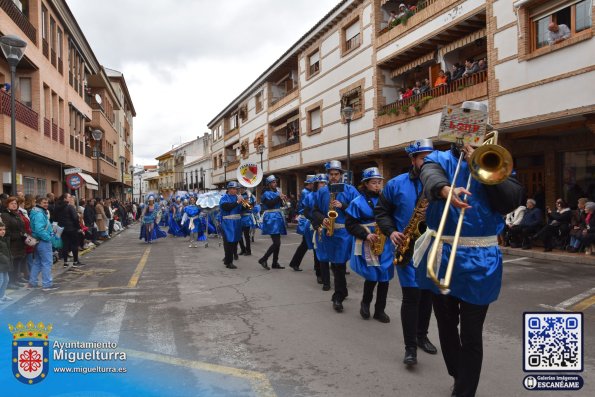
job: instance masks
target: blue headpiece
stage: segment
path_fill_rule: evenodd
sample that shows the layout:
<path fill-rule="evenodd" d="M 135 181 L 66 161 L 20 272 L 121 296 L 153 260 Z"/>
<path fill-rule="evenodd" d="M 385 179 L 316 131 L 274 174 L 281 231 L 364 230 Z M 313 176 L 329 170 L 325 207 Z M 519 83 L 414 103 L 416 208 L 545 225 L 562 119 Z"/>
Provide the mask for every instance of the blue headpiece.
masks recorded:
<path fill-rule="evenodd" d="M 228 182 L 227 186 L 228 190 L 230 188 L 240 188 L 240 184 L 238 182 L 234 181 L 230 181 L 231 182 Z"/>
<path fill-rule="evenodd" d="M 366 169 L 365 169 L 362 174 L 362 182 L 371 179 L 384 179 L 379 170 L 379 168 L 375 167 L 371 167 Z"/>
<path fill-rule="evenodd" d="M 155 201 L 155 196 L 153 194 L 149 194 L 146 199 L 147 202 L 152 200 Z"/>
<path fill-rule="evenodd" d="M 327 174 L 323 174 L 321 173 L 316 175 L 316 181 L 319 182 L 324 182 L 328 184 L 329 180 L 328 176 Z"/>
<path fill-rule="evenodd" d="M 307 175 L 306 178 L 305 183 L 307 184 L 316 182 L 316 175 Z"/>
<path fill-rule="evenodd" d="M 427 152 L 431 152 L 434 150 L 432 141 L 429 139 L 421 139 L 417 140 L 404 149 L 411 158 L 415 155 L 419 153 Z"/>
<path fill-rule="evenodd" d="M 267 185 L 271 183 L 277 179 L 274 175 L 269 175 L 265 180 L 265 184 L 267 184 Z"/>
<path fill-rule="evenodd" d="M 334 170 L 339 170 L 340 172 L 344 172 L 343 168 L 342 170 L 341 162 L 337 160 L 332 160 L 326 163 L 325 164 L 325 168 L 327 171 Z"/>

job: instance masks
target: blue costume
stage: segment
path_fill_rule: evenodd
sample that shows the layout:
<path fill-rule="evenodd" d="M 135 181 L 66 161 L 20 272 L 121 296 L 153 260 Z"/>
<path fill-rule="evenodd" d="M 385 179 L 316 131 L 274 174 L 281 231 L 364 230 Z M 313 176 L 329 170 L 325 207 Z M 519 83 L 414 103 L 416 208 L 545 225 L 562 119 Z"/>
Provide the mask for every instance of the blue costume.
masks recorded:
<path fill-rule="evenodd" d="M 146 243 L 150 243 L 154 240 L 161 238 L 167 237 L 167 232 L 161 231 L 158 224 L 159 218 L 161 215 L 161 211 L 158 205 L 154 204 L 151 210 L 150 205 L 146 205 L 143 211 L 142 218 L 142 222 L 139 239 L 144 239 Z"/>
<path fill-rule="evenodd" d="M 175 203 L 172 203 L 169 208 L 170 212 L 170 216 L 168 222 L 168 233 L 176 237 L 182 237 L 186 236 L 186 234 L 181 226 L 181 206 Z"/>
<path fill-rule="evenodd" d="M 241 237 L 241 231 L 242 221 L 241 219 L 242 205 L 237 203 L 237 196 L 226 194 L 221 197 L 219 205 L 221 209 L 220 212 L 222 230 L 225 241 L 233 243 L 237 243 Z M 234 203 L 236 204 L 231 210 L 226 210 L 223 205 Z"/>
<path fill-rule="evenodd" d="M 243 193 L 242 195 L 243 199 L 249 203 L 252 207 L 252 210 L 242 207 L 241 219 L 242 221 L 242 233 L 243 237 L 240 238 L 239 243 L 241 251 L 239 255 L 251 255 L 251 242 L 250 231 L 256 228 L 255 213 L 256 215 L 260 211 L 260 207 L 256 205 L 256 200 L 254 196 Z"/>
<path fill-rule="evenodd" d="M 298 224 L 296 230 L 296 234 L 304 235 L 304 234 L 310 223 L 303 215 L 305 204 L 307 197 L 312 193 L 310 189 L 304 188 L 301 192 L 300 199 L 298 203 L 297 211 L 298 215 Z"/>
<path fill-rule="evenodd" d="M 182 226 L 188 236 L 188 233 L 191 237 L 191 246 L 196 247 L 196 241 L 204 241 L 206 238 L 204 234 L 204 230 L 203 225 L 199 217 L 200 216 L 201 208 L 194 204 L 190 204 L 183 209 Z"/>
<path fill-rule="evenodd" d="M 312 191 L 309 187 L 317 181 L 316 175 L 308 175 L 305 181 L 306 187 L 302 190 L 298 204 L 297 209 L 298 216 L 297 220 L 298 224 L 296 229 L 296 233 L 302 235 L 302 240 L 300 244 L 297 248 L 290 262 L 290 267 L 295 271 L 301 271 L 300 266 L 304 256 L 308 250 L 313 248 L 312 239 L 312 233 L 310 229 L 311 222 L 307 217 L 311 209 L 308 205 L 309 200 L 312 195 Z M 320 276 L 319 263 L 315 258 L 315 268 L 317 271 L 317 276 Z"/>
<path fill-rule="evenodd" d="M 278 191 L 266 190 L 262 196 L 261 200 L 262 202 L 261 207 L 264 211 L 262 229 L 262 235 L 271 235 L 276 234 L 285 235 L 287 234 L 282 209 L 281 211 L 282 201 L 280 198 L 280 194 Z M 264 202 L 270 200 L 275 202 L 269 207 Z"/>

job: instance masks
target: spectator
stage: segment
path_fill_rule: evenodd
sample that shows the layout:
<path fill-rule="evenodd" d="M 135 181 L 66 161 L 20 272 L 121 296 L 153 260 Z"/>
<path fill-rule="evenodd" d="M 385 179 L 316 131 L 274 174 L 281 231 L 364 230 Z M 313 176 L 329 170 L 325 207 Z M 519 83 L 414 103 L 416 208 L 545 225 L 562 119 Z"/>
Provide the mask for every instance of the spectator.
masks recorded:
<path fill-rule="evenodd" d="M 412 97 L 413 95 L 413 89 L 411 86 L 406 90 L 405 91 L 402 96 L 402 99 L 406 99 Z"/>
<path fill-rule="evenodd" d="M 83 215 L 84 224 L 88 229 L 88 236 L 94 245 L 99 245 L 97 239 L 97 230 L 95 222 L 96 221 L 95 200 L 93 199 L 89 199 L 85 207 Z"/>
<path fill-rule="evenodd" d="M 592 245 L 595 241 L 595 202 L 587 202 L 585 205 L 585 211 L 587 214 L 585 219 L 586 227 L 582 232 L 581 243 L 585 248 L 585 255 L 592 255 Z"/>
<path fill-rule="evenodd" d="M 107 231 L 106 215 L 104 208 L 104 202 L 102 198 L 99 197 L 95 199 L 96 204 L 95 208 L 96 216 L 96 222 L 98 234 L 100 240 L 105 240 L 109 238 Z"/>
<path fill-rule="evenodd" d="M 50 192 L 51 193 L 47 193 L 46 195 L 48 202 L 48 206 L 47 210 L 49 211 L 50 221 L 50 222 L 54 222 L 55 221 L 53 216 L 54 212 L 55 202 L 55 198 L 54 194 Z"/>
<path fill-rule="evenodd" d="M 465 70 L 462 76 L 463 77 L 468 77 L 475 73 L 479 72 L 479 67 L 476 61 L 475 63 L 472 58 L 468 58 L 465 62 Z"/>
<path fill-rule="evenodd" d="M 398 100 L 402 100 L 404 99 L 403 97 L 405 92 L 404 88 L 399 88 L 398 93 Z"/>
<path fill-rule="evenodd" d="M 1 215 L 2 222 L 5 226 L 6 238 L 10 252 L 13 268 L 8 285 L 8 289 L 18 289 L 25 286 L 21 280 L 26 268 L 26 256 L 24 238 L 25 230 L 25 226 L 19 212 L 17 198 L 15 197 L 9 197 L 5 202 L 6 209 Z"/>
<path fill-rule="evenodd" d="M 514 226 L 520 225 L 524 216 L 527 207 L 522 205 L 518 207 L 513 211 L 506 215 L 505 222 L 505 236 L 504 238 L 505 246 L 511 246 L 514 248 L 518 248 L 520 244 L 512 243 L 510 242 L 512 234 L 511 231 Z"/>
<path fill-rule="evenodd" d="M 396 25 L 398 20 L 397 13 L 395 10 L 391 10 L 390 13 L 388 24 L 388 26 L 392 26 Z"/>
<path fill-rule="evenodd" d="M 10 92 L 11 87 L 10 83 L 3 83 L 1 84 L 0 85 L 0 91 L 8 93 Z"/>
<path fill-rule="evenodd" d="M 510 243 L 511 247 L 518 247 L 519 239 L 523 249 L 532 249 L 532 243 L 530 237 L 540 229 L 542 222 L 542 217 L 541 210 L 536 207 L 536 201 L 533 199 L 528 199 L 526 203 L 526 208 L 521 222 L 517 225 L 513 225 L 510 229 Z"/>
<path fill-rule="evenodd" d="M 542 239 L 544 244 L 544 252 L 548 252 L 552 251 L 553 245 L 553 237 L 560 235 L 565 236 L 569 231 L 569 226 L 571 219 L 572 213 L 566 202 L 560 198 L 556 200 L 556 210 L 552 211 L 548 206 L 546 210 L 548 220 L 548 224 L 543 227 L 533 238 L 534 240 L 538 239 Z"/>
<path fill-rule="evenodd" d="M 113 208 L 112 207 L 112 199 L 106 199 L 104 203 L 104 210 L 106 217 L 106 221 L 108 224 L 108 229 L 107 233 L 110 238 L 114 230 Z"/>
<path fill-rule="evenodd" d="M 450 71 L 446 71 L 445 73 L 446 79 L 446 84 L 449 85 L 452 81 L 452 75 Z"/>
<path fill-rule="evenodd" d="M 6 194 L 2 193 L 1 195 L 0 193 L 0 213 L 4 211 L 5 209 L 5 208 L 4 204 L 6 200 L 9 196 Z"/>
<path fill-rule="evenodd" d="M 413 88 L 413 93 L 414 95 L 418 95 L 422 93 L 421 91 L 422 85 L 420 81 L 419 80 L 415 82 L 415 86 Z"/>
<path fill-rule="evenodd" d="M 0 221 L 0 302 L 5 302 L 10 301 L 13 299 L 5 295 L 6 290 L 10 279 L 9 274 L 12 272 L 13 268 L 10 250 L 9 249 L 9 241 L 7 237 L 5 237 L 6 229 L 4 224 Z"/>
<path fill-rule="evenodd" d="M 48 218 L 47 213 L 48 201 L 47 197 L 39 196 L 36 201 L 36 206 L 31 210 L 30 215 L 32 231 L 32 236 L 39 241 L 34 250 L 34 257 L 29 280 L 29 287 L 33 288 L 37 288 L 38 284 L 38 277 L 41 272 L 42 275 L 42 287 L 43 291 L 51 291 L 59 288 L 53 284 L 51 268 L 53 263 L 53 253 L 51 239 L 52 227 Z"/>
<path fill-rule="evenodd" d="M 434 86 L 435 87 L 441 86 L 446 84 L 446 80 L 447 78 L 445 74 L 444 70 L 441 69 L 439 72 L 439 75 L 435 81 Z"/>
<path fill-rule="evenodd" d="M 423 83 L 420 90 L 420 93 L 423 94 L 429 91 L 430 91 L 431 85 L 430 87 L 430 82 L 428 78 L 427 78 L 423 80 Z"/>
<path fill-rule="evenodd" d="M 461 78 L 465 70 L 464 66 L 463 66 L 458 62 L 452 66 L 452 79 L 453 81 L 458 79 Z"/>
<path fill-rule="evenodd" d="M 481 72 L 487 70 L 487 61 L 486 63 L 485 59 L 482 59 L 478 61 L 478 66 L 479 70 L 477 71 Z"/>
<path fill-rule="evenodd" d="M 74 204 L 74 198 L 68 193 L 64 193 L 57 201 L 55 207 L 55 219 L 59 226 L 64 228 L 61 236 L 63 243 L 62 255 L 65 268 L 75 268 L 85 265 L 80 263 L 78 255 L 79 247 L 80 223 L 78 214 Z M 72 252 L 73 262 L 69 267 L 69 252 Z"/>
<path fill-rule="evenodd" d="M 567 25 L 563 24 L 558 24 L 551 22 L 548 27 L 547 38 L 549 45 L 553 45 L 561 42 L 570 37 L 570 31 Z"/>
<path fill-rule="evenodd" d="M 24 199 L 18 199 L 17 202 L 23 201 L 23 205 L 19 209 L 19 214 L 24 224 L 25 231 L 28 235 L 32 235 L 31 223 L 28 215 L 34 205 L 34 200 L 32 195 L 25 195 Z M 26 261 L 26 265 L 24 269 L 24 278 L 28 283 L 31 268 L 33 260 L 34 247 L 25 244 Z"/>
<path fill-rule="evenodd" d="M 570 241 L 566 251 L 573 252 L 577 252 L 580 250 L 582 234 L 583 230 L 586 229 L 586 213 L 585 206 L 588 201 L 588 198 L 579 198 L 577 201 L 577 211 L 573 213 L 571 220 L 570 229 Z"/>

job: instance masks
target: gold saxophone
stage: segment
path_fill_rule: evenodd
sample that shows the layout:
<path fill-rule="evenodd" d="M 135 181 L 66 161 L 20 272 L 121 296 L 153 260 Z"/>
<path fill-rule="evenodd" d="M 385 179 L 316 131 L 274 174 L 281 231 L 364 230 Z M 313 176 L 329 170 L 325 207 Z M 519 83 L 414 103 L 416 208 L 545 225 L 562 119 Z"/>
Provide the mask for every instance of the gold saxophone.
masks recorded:
<path fill-rule="evenodd" d="M 425 230 L 426 226 L 425 222 L 426 212 L 429 203 L 427 199 L 422 196 L 418 201 L 414 210 L 413 214 L 403 232 L 405 236 L 403 244 L 395 246 L 393 265 L 405 266 L 410 262 L 413 255 L 413 246 L 415 242 Z"/>
<path fill-rule="evenodd" d="M 338 216 L 338 212 L 336 211 L 334 205 L 333 207 L 332 203 L 335 199 L 335 193 L 330 193 L 329 207 L 329 211 L 327 213 L 327 218 L 329 221 L 329 225 L 327 228 L 327 235 L 328 237 L 332 237 L 334 233 L 334 229 L 335 221 Z"/>
<path fill-rule="evenodd" d="M 374 233 L 378 238 L 376 242 L 372 244 L 371 243 L 371 248 L 372 254 L 376 256 L 380 256 L 384 250 L 384 248 L 386 241 L 386 237 L 381 231 L 377 223 L 373 226 L 375 227 Z"/>

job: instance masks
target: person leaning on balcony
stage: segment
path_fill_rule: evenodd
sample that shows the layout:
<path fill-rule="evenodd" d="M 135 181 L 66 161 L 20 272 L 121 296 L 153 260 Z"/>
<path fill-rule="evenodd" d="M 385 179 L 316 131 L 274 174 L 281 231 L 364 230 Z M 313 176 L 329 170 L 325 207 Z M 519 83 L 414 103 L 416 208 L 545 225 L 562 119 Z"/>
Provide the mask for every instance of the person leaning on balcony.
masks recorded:
<path fill-rule="evenodd" d="M 465 70 L 462 76 L 463 77 L 468 77 L 475 73 L 479 72 L 479 67 L 478 63 L 473 60 L 472 58 L 468 58 L 465 62 Z"/>
<path fill-rule="evenodd" d="M 558 24 L 551 22 L 548 27 L 548 31 L 547 35 L 548 43 L 549 45 L 553 45 L 561 42 L 570 37 L 570 31 L 567 25 L 563 24 Z"/>
<path fill-rule="evenodd" d="M 464 66 L 457 62 L 452 67 L 452 79 L 453 81 L 458 79 L 461 78 L 465 70 Z"/>
<path fill-rule="evenodd" d="M 415 86 L 413 88 L 413 93 L 414 95 L 418 95 L 422 92 L 421 91 L 422 86 L 420 81 L 419 80 L 415 82 Z"/>
<path fill-rule="evenodd" d="M 420 89 L 420 94 L 423 94 L 429 91 L 430 91 L 431 87 L 430 84 L 430 80 L 427 78 L 423 80 L 423 83 Z"/>
<path fill-rule="evenodd" d="M 0 91 L 8 93 L 10 92 L 11 87 L 10 83 L 2 83 L 4 84 L 0 84 Z"/>
<path fill-rule="evenodd" d="M 481 72 L 487 70 L 487 61 L 484 59 L 482 59 L 478 61 L 479 72 Z"/>
<path fill-rule="evenodd" d="M 440 69 L 439 74 L 435 81 L 434 86 L 435 87 L 448 84 L 447 83 L 447 77 L 444 71 L 444 70 Z"/>
<path fill-rule="evenodd" d="M 414 93 L 413 89 L 410 85 L 409 88 L 406 90 L 405 91 L 402 96 L 402 99 L 406 99 L 412 97 Z"/>
<path fill-rule="evenodd" d="M 388 25 L 391 26 L 395 24 L 398 18 L 397 15 L 396 11 L 392 10 L 394 11 L 390 11 L 390 17 L 389 15 Z"/>

